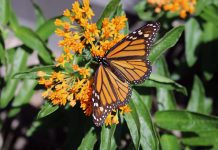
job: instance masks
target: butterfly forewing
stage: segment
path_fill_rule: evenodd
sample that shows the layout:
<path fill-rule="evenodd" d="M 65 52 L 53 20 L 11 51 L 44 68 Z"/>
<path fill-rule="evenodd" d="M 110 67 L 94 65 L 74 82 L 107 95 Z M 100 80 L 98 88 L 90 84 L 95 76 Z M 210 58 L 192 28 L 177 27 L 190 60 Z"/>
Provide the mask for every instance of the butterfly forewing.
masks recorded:
<path fill-rule="evenodd" d="M 149 60 L 148 61 L 147 57 L 149 54 L 150 48 L 153 41 L 154 40 L 159 29 L 159 23 L 149 23 L 126 36 L 122 41 L 117 44 L 107 53 L 106 58 L 115 74 L 121 78 L 124 78 L 131 83 L 137 84 L 142 82 L 149 77 L 149 76 L 151 72 L 151 68 Z"/>
<path fill-rule="evenodd" d="M 96 126 L 101 126 L 103 123 L 106 117 L 112 110 L 118 108 L 116 107 L 124 106 L 128 101 L 131 95 L 131 88 L 128 83 L 124 81 L 124 82 L 119 79 L 108 67 L 104 67 L 103 65 L 100 65 L 98 70 L 95 75 L 94 87 L 92 96 L 93 106 L 93 116 L 94 122 Z"/>

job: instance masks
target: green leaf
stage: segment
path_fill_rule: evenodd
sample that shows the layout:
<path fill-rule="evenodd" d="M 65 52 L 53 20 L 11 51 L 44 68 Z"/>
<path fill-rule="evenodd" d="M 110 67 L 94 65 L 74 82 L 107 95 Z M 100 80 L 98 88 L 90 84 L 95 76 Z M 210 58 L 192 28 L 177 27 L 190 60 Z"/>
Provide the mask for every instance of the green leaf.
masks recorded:
<path fill-rule="evenodd" d="M 136 150 L 138 150 L 140 145 L 140 125 L 136 108 L 132 100 L 130 100 L 129 105 L 130 106 L 132 111 L 128 113 L 126 113 L 124 117 L 125 119 L 130 132 L 132 139 L 134 145 Z"/>
<path fill-rule="evenodd" d="M 45 117 L 51 114 L 56 111 L 59 107 L 60 106 L 55 105 L 55 106 L 48 102 L 45 102 L 45 103 L 40 110 L 37 116 L 37 119 L 40 119 Z"/>
<path fill-rule="evenodd" d="M 160 127 L 169 130 L 191 131 L 193 132 L 210 131 L 214 130 L 218 128 L 218 118 L 216 117 L 205 115 L 197 113 L 190 112 L 186 111 L 182 111 L 170 110 L 168 111 L 160 111 L 156 113 L 154 119 L 155 117 L 156 124 Z"/>
<path fill-rule="evenodd" d="M 39 27 L 36 32 L 40 38 L 44 41 L 48 39 L 49 37 L 50 36 L 55 33 L 54 32 L 56 29 L 56 25 L 55 27 L 54 21 L 58 18 L 62 18 L 60 17 L 56 17 L 51 19 L 50 19 L 45 22 L 40 26 Z"/>
<path fill-rule="evenodd" d="M 18 107 L 26 104 L 29 103 L 30 100 L 34 93 L 34 89 L 37 84 L 37 81 L 35 80 L 26 80 L 28 79 L 24 80 L 22 85 L 18 93 L 18 94 L 13 101 L 12 106 L 14 107 Z"/>
<path fill-rule="evenodd" d="M 151 11 L 147 9 L 146 10 L 147 1 L 143 0 L 139 1 L 134 7 L 134 9 L 141 20 L 146 21 L 152 21 L 156 20 L 163 15 L 163 12 L 157 13 L 159 14 L 155 13 L 153 12 L 155 11 Z"/>
<path fill-rule="evenodd" d="M 143 84 L 135 85 L 137 87 L 149 87 L 164 88 L 170 90 L 175 90 L 184 94 L 185 95 L 187 95 L 187 91 L 186 88 L 172 80 L 168 78 L 155 74 L 151 74 L 148 80 L 146 80 Z"/>
<path fill-rule="evenodd" d="M 159 140 L 158 142 L 157 134 L 155 130 L 154 126 L 152 122 L 150 114 L 146 107 L 143 103 L 138 93 L 134 90 L 132 95 L 131 100 L 135 106 L 137 114 L 138 114 L 139 125 L 137 125 L 141 128 L 139 129 L 140 133 L 140 143 L 142 147 L 142 148 L 147 150 L 149 149 L 153 150 L 154 149 L 158 149 L 159 145 Z"/>
<path fill-rule="evenodd" d="M 38 71 L 42 71 L 46 73 L 45 77 L 46 76 L 49 76 L 53 70 L 55 66 L 56 65 L 49 65 L 47 66 L 43 66 L 35 67 L 26 71 L 22 72 L 20 72 L 13 74 L 13 78 L 16 79 L 34 79 L 39 78 L 37 74 Z"/>
<path fill-rule="evenodd" d="M 198 136 L 192 137 L 184 138 L 181 140 L 183 144 L 191 146 L 212 146 L 212 144 L 215 148 L 217 146 L 218 140 L 218 130 L 214 130 L 210 131 L 206 131 L 200 132 L 199 131 Z"/>
<path fill-rule="evenodd" d="M 6 64 L 6 60 L 7 62 L 6 58 L 6 54 L 4 46 L 4 41 L 3 40 L 2 33 L 0 30 L 0 60 L 2 64 Z"/>
<path fill-rule="evenodd" d="M 205 92 L 203 84 L 199 78 L 200 77 L 196 76 L 194 78 L 194 82 L 193 87 L 191 92 L 191 96 L 189 100 L 188 107 L 187 105 L 187 110 L 195 112 L 204 113 L 205 113 L 204 110 Z"/>
<path fill-rule="evenodd" d="M 14 29 L 19 26 L 19 22 L 17 18 L 16 13 L 15 13 L 13 8 L 10 7 L 10 15 L 9 20 L 10 26 L 13 30 Z"/>
<path fill-rule="evenodd" d="M 163 110 L 176 109 L 176 106 L 175 99 L 173 91 L 168 90 L 164 88 L 157 88 L 157 94 L 158 108 L 159 110 Z M 164 57 L 159 57 L 161 58 L 157 61 L 156 65 L 157 69 L 157 73 L 161 75 L 169 78 L 170 76 L 170 75 L 166 61 Z"/>
<path fill-rule="evenodd" d="M 192 19 L 189 19 L 185 26 L 185 50 L 186 60 L 189 67 L 193 66 L 195 63 L 197 59 L 196 49 L 201 39 L 201 36 L 202 32 L 200 28 L 200 26 L 199 24 L 195 18 L 190 18 Z"/>
<path fill-rule="evenodd" d="M 36 17 L 36 28 L 40 27 L 41 25 L 45 23 L 46 20 L 44 15 L 41 9 L 38 4 L 37 4 L 32 0 L 31 1 L 34 8 L 34 10 Z"/>
<path fill-rule="evenodd" d="M 204 108 L 203 112 L 206 114 L 210 114 L 212 112 L 213 108 L 213 102 L 212 98 L 205 98 L 204 104 Z"/>
<path fill-rule="evenodd" d="M 218 34 L 216 34 L 218 31 L 217 25 L 216 27 L 213 23 L 209 22 L 207 22 L 203 24 L 203 29 L 201 38 L 202 42 L 206 43 L 214 40 L 218 39 Z"/>
<path fill-rule="evenodd" d="M 26 136 L 29 137 L 33 135 L 42 124 L 42 122 L 38 120 L 34 120 L 32 123 L 32 124 L 28 130 L 26 132 Z"/>
<path fill-rule="evenodd" d="M 16 88 L 18 84 L 19 80 L 13 79 L 10 78 L 10 77 L 12 74 L 25 69 L 26 67 L 26 66 L 28 55 L 26 51 L 24 49 L 18 48 L 14 56 L 13 64 L 11 64 L 12 67 L 9 78 L 7 82 L 5 87 L 2 89 L 1 93 L 0 108 L 3 108 L 7 106 L 10 101 L 11 101 L 14 96 Z"/>
<path fill-rule="evenodd" d="M 176 137 L 172 135 L 165 134 L 161 136 L 160 143 L 161 141 L 161 146 L 162 150 L 181 150 L 181 148 L 178 141 Z"/>
<path fill-rule="evenodd" d="M 184 26 L 180 26 L 176 27 L 171 30 L 164 35 L 164 37 L 163 37 L 154 44 L 151 51 L 149 57 L 149 61 L 150 59 L 151 63 L 153 63 L 166 51 L 170 48 L 174 46 L 176 44 L 180 37 L 184 29 Z"/>
<path fill-rule="evenodd" d="M 104 10 L 102 14 L 101 15 L 101 16 L 97 22 L 97 27 L 100 28 L 102 24 L 102 22 L 104 18 L 108 18 L 112 16 L 115 12 L 117 7 L 119 6 L 120 0 L 111 0 L 107 5 Z"/>
<path fill-rule="evenodd" d="M 21 26 L 19 26 L 14 29 L 14 31 L 16 36 L 26 45 L 30 48 L 37 51 L 39 55 L 45 63 L 49 64 L 53 64 L 53 62 L 50 52 L 49 54 L 49 50 L 39 37 L 38 35 L 29 28 Z"/>
<path fill-rule="evenodd" d="M 213 2 L 209 0 L 210 1 L 206 0 L 198 0 L 198 2 L 196 4 L 196 8 L 195 15 L 199 15 L 205 8 L 207 6 Z"/>
<path fill-rule="evenodd" d="M 10 5 L 11 1 L 9 0 L 1 0 L 0 3 L 0 23 L 3 23 L 1 24 L 6 25 L 8 23 L 10 16 Z"/>
<path fill-rule="evenodd" d="M 217 23 L 218 17 L 216 14 L 218 13 L 218 6 L 212 5 L 210 5 L 207 7 L 204 6 L 204 10 L 200 15 L 200 17 L 207 21 L 212 23 L 216 26 L 218 26 L 218 21 Z"/>
<path fill-rule="evenodd" d="M 210 146 L 214 145 L 218 143 L 218 137 L 217 134 L 214 138 L 214 136 L 210 137 L 212 136 L 204 137 L 197 137 L 183 138 L 182 141 L 183 144 L 191 146 Z"/>
<path fill-rule="evenodd" d="M 102 128 L 101 133 L 101 138 L 100 149 L 103 150 L 111 150 L 112 144 L 112 139 L 114 138 L 114 134 L 116 127 L 116 125 L 111 125 L 110 127 L 106 127 L 105 124 Z"/>
<path fill-rule="evenodd" d="M 97 136 L 95 132 L 93 126 L 85 136 L 82 141 L 79 147 L 78 146 L 78 150 L 89 150 L 94 149 L 94 146 L 97 141 Z"/>

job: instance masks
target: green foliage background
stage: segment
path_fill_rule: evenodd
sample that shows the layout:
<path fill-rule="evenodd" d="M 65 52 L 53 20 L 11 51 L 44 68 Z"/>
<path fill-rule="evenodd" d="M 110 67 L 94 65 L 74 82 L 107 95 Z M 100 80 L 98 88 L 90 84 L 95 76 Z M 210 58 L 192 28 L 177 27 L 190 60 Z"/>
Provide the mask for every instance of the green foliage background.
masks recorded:
<path fill-rule="evenodd" d="M 218 149 L 218 128 L 216 87 L 218 84 L 217 74 L 218 68 L 217 64 L 218 54 L 217 48 L 218 46 L 218 3 L 214 0 L 197 0 L 196 13 L 185 20 L 179 20 L 178 17 L 169 13 L 154 14 L 152 9 L 148 7 L 145 0 L 142 0 L 134 7 L 140 19 L 147 21 L 158 20 L 162 25 L 158 39 L 153 46 L 149 58 L 156 70 L 151 75 L 149 79 L 142 84 L 134 86 L 133 93 L 129 104 L 132 110 L 131 112 L 120 118 L 120 124 L 109 127 L 95 128 L 92 122 L 92 118 L 86 118 L 78 107 L 72 109 L 68 107 L 62 108 L 54 106 L 47 102 L 42 107 L 31 114 L 31 119 L 27 121 L 22 119 L 22 113 L 24 113 L 34 92 L 42 88 L 37 85 L 36 77 L 36 73 L 39 69 L 50 73 L 53 69 L 54 58 L 50 50 L 47 46 L 48 38 L 53 34 L 55 29 L 54 22 L 55 18 L 46 20 L 39 6 L 33 2 L 34 10 L 37 17 L 37 23 L 35 31 L 29 28 L 21 25 L 14 12 L 11 7 L 10 0 L 1 0 L 0 5 L 0 52 L 1 68 L 5 68 L 5 75 L 0 78 L 1 93 L 0 106 L 1 110 L 0 115 L 6 114 L 6 117 L 1 117 L 0 123 L 2 144 L 0 141 L 0 148 L 5 149 L 9 149 L 13 148 L 13 141 L 9 137 L 11 133 L 16 141 L 16 135 L 11 127 L 13 120 L 19 120 L 22 126 L 26 128 L 25 132 L 21 134 L 19 129 L 15 130 L 22 136 L 28 139 L 34 145 L 27 145 L 32 149 L 39 149 L 43 147 L 46 149 L 100 149 L 105 150 L 118 149 L 137 149 L 154 150 L 161 149 L 165 150 L 196 149 Z M 124 13 L 119 0 L 111 0 L 103 12 L 97 24 L 101 27 L 101 22 L 104 17 L 110 17 Z M 5 40 L 11 30 L 16 37 L 22 41 L 22 45 L 8 49 L 5 48 Z M 27 66 L 27 60 L 34 51 L 36 51 L 40 60 L 40 65 L 36 66 Z M 45 144 L 40 147 L 34 139 L 45 138 Z M 179 26 L 173 27 L 172 24 L 176 22 Z M 128 33 L 128 27 L 124 32 Z M 19 92 L 16 91 L 19 85 Z M 22 120 L 27 123 L 22 124 Z"/>

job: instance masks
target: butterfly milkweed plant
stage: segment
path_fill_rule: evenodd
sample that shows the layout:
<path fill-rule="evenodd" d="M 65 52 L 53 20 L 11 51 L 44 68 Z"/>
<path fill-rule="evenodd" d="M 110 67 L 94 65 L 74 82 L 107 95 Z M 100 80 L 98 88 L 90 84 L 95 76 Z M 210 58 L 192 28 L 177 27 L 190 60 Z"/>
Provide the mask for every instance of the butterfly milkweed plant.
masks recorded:
<path fill-rule="evenodd" d="M 25 7 L 16 1 L 8 0 L 0 0 L 0 90 L 1 94 L 0 103 L 0 149 L 5 150 L 13 149 L 18 150 L 70 149 L 89 150 L 93 149 L 108 150 L 122 149 L 163 150 L 191 150 L 202 149 L 214 150 L 218 149 L 218 105 L 217 101 L 218 45 L 218 3 L 214 0 L 139 0 L 135 2 L 115 0 L 105 1 L 78 0 L 70 2 L 61 1 L 64 5 L 59 5 L 60 1 L 52 1 L 52 8 L 48 0 L 42 2 L 28 1 Z M 63 10 L 55 18 L 46 18 L 48 9 L 56 10 Z M 27 19 L 20 14 L 20 10 L 29 14 L 35 14 L 35 20 Z M 31 6 L 30 10 L 25 8 Z M 69 8 L 59 8 L 65 6 Z"/>

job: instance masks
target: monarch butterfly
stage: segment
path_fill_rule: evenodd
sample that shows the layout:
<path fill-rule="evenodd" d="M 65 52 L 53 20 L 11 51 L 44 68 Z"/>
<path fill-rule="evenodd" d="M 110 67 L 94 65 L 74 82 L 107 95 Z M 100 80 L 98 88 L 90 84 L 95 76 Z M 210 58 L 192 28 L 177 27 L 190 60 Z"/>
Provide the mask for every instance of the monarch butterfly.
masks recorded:
<path fill-rule="evenodd" d="M 129 101 L 132 91 L 130 84 L 137 84 L 141 83 L 148 78 L 151 72 L 151 68 L 149 60 L 146 58 L 148 57 L 151 45 L 153 42 L 160 27 L 160 24 L 156 22 L 152 22 L 147 24 L 131 33 L 125 37 L 107 52 L 104 57 L 95 57 L 99 64 L 97 71 L 95 73 L 93 87 L 92 95 L 93 111 L 93 115 L 92 113 L 94 124 L 97 126 L 101 126 L 104 122 L 107 116 L 113 109 L 117 109 L 118 107 L 126 105 Z"/>

